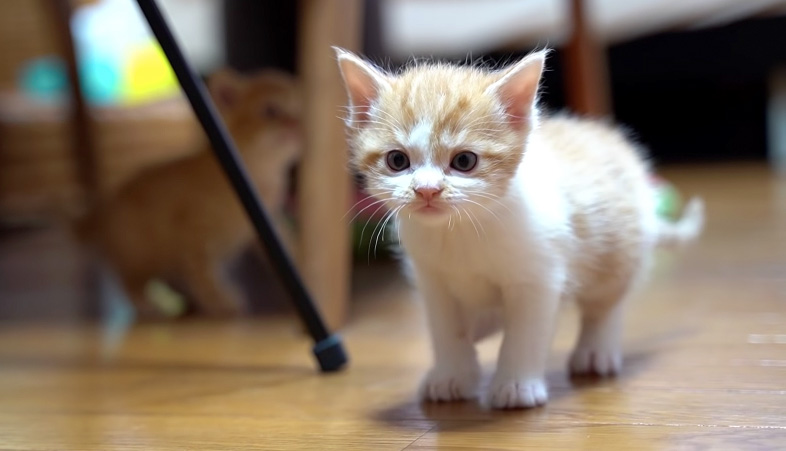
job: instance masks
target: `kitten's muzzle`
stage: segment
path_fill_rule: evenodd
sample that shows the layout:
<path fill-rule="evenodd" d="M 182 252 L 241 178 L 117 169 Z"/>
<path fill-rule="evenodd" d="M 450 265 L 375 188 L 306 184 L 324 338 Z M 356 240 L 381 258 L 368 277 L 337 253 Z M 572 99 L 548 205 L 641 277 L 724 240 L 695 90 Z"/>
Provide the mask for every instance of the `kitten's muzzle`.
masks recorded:
<path fill-rule="evenodd" d="M 443 188 L 426 187 L 414 188 L 417 197 L 425 201 L 428 206 L 431 203 L 433 199 L 438 198 L 443 191 Z"/>
<path fill-rule="evenodd" d="M 441 207 L 443 203 L 441 197 L 443 190 L 442 188 L 424 187 L 414 189 L 418 205 L 417 210 L 422 213 L 438 213 L 444 210 Z"/>

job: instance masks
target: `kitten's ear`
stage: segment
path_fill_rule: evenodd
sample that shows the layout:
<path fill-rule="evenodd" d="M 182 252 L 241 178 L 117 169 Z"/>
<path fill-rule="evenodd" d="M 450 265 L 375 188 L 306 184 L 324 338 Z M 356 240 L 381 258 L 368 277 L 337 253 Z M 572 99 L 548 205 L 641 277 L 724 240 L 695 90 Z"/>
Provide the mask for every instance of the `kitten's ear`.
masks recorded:
<path fill-rule="evenodd" d="M 333 47 L 336 52 L 339 66 L 350 102 L 350 110 L 349 125 L 354 126 L 357 122 L 367 120 L 371 104 L 378 98 L 380 91 L 389 87 L 388 77 L 379 69 L 348 51 L 337 47 Z"/>
<path fill-rule="evenodd" d="M 209 78 L 207 85 L 214 102 L 220 110 L 230 109 L 239 104 L 246 81 L 243 75 L 229 68 L 224 68 L 212 74 Z"/>
<path fill-rule="evenodd" d="M 503 105 L 513 128 L 520 128 L 532 119 L 539 84 L 548 50 L 543 50 L 528 55 L 519 62 L 500 72 L 502 77 L 489 87 L 488 91 L 499 98 Z"/>

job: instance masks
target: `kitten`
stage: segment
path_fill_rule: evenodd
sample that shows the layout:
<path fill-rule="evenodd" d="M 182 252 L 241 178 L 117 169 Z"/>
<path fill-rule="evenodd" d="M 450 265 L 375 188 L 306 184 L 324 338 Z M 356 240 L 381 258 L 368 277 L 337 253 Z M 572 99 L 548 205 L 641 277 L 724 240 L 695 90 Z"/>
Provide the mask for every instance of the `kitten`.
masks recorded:
<path fill-rule="evenodd" d="M 448 401 L 473 398 L 479 389 L 480 373 L 474 342 L 500 327 L 504 333 L 496 370 L 487 395 L 493 408 L 520 408 L 541 405 L 547 401 L 545 373 L 559 302 L 574 299 L 582 309 L 581 333 L 569 362 L 572 373 L 611 375 L 621 370 L 620 334 L 625 301 L 647 268 L 651 252 L 662 237 L 683 242 L 697 236 L 703 224 L 702 201 L 693 199 L 677 227 L 660 223 L 655 214 L 654 198 L 647 177 L 647 165 L 620 131 L 598 122 L 567 117 L 540 118 L 537 102 L 538 88 L 547 52 L 537 52 L 498 72 L 441 64 L 418 64 L 397 75 L 389 74 L 342 49 L 335 50 L 351 104 L 346 122 L 353 166 L 365 176 L 370 194 L 387 203 L 396 223 L 407 262 L 425 303 L 435 361 L 420 390 L 423 400 Z"/>
<path fill-rule="evenodd" d="M 241 205 L 207 143 L 204 148 L 190 156 L 148 170 L 121 188 L 117 194 L 87 214 L 76 226 L 77 234 L 83 241 L 95 245 L 119 275 L 128 296 L 141 315 L 156 316 L 160 313 L 146 296 L 146 287 L 151 280 L 163 279 L 175 286 L 184 286 L 199 311 L 212 315 L 235 315 L 246 309 L 239 293 L 225 278 L 224 265 L 254 241 L 253 229 Z M 299 156 L 301 145 L 298 129 L 301 105 L 296 84 L 291 76 L 275 71 L 264 71 L 252 76 L 244 76 L 225 69 L 210 78 L 209 87 L 217 107 L 237 145 L 252 180 L 264 204 L 277 221 L 279 234 L 286 239 L 288 231 L 283 220 L 283 210 L 288 184 L 288 171 Z M 291 253 L 294 247 L 290 238 L 284 240 Z"/>

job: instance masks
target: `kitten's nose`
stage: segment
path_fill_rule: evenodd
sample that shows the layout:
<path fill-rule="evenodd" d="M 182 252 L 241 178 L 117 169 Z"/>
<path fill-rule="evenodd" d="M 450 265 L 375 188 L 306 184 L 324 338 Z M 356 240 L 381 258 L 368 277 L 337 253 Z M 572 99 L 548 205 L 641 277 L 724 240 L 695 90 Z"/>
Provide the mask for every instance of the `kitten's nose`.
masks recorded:
<path fill-rule="evenodd" d="M 429 202 L 435 197 L 439 196 L 444 189 L 439 188 L 427 187 L 423 187 L 421 188 L 416 188 L 415 191 L 418 196 L 422 197 L 425 201 Z"/>

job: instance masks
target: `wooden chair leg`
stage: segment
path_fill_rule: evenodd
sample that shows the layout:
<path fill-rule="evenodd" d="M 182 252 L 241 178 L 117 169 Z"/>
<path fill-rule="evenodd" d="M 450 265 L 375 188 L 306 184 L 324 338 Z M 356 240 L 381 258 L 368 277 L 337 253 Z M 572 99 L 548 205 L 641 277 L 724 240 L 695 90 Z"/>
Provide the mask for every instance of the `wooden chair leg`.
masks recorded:
<path fill-rule="evenodd" d="M 72 15 L 72 4 L 70 0 L 49 0 L 52 20 L 57 31 L 58 41 L 61 47 L 60 51 L 65 60 L 69 78 L 69 86 L 72 105 L 71 119 L 73 136 L 71 150 L 76 167 L 77 174 L 82 190 L 82 203 L 89 205 L 95 198 L 100 196 L 101 185 L 98 174 L 96 158 L 96 152 L 89 109 L 83 93 L 78 68 L 78 63 L 75 45 L 71 32 L 70 24 Z"/>
<path fill-rule="evenodd" d="M 299 267 L 308 288 L 318 303 L 328 325 L 332 328 L 341 327 L 347 318 L 351 264 L 350 255 L 351 250 L 349 228 L 344 215 L 349 207 L 351 188 L 350 178 L 347 172 L 347 150 L 343 125 L 339 117 L 346 100 L 332 45 L 353 49 L 360 47 L 362 0 L 300 0 L 299 70 L 306 101 L 305 127 L 306 149 L 299 173 L 299 198 L 301 225 Z"/>
<path fill-rule="evenodd" d="M 590 116 L 604 117 L 612 114 L 607 66 L 606 49 L 597 39 L 586 19 L 585 0 L 571 0 L 571 15 L 573 26 L 573 31 L 570 39 L 565 48 L 565 64 L 566 90 L 568 101 L 568 106 L 577 113 Z"/>

